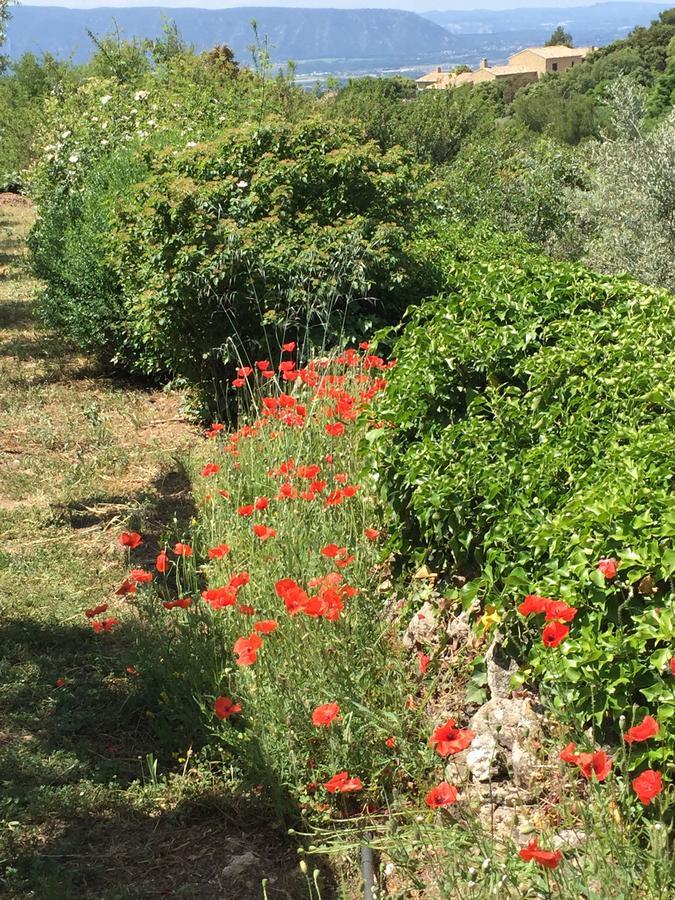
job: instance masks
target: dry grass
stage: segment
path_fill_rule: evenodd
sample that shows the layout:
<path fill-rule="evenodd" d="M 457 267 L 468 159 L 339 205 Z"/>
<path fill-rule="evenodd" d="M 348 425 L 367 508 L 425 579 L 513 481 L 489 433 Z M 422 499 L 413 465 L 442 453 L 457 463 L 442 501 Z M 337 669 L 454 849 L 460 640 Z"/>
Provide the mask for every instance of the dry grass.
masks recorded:
<path fill-rule="evenodd" d="M 33 299 L 37 286 L 26 268 L 24 241 L 35 214 L 25 200 L 0 195 L 0 618 L 0 821 L 0 896 L 18 898 L 130 898 L 164 896 L 216 898 L 261 896 L 261 877 L 270 877 L 269 897 L 306 897 L 296 881 L 295 853 L 243 797 L 236 798 L 208 768 L 186 768 L 158 779 L 142 778 L 143 760 L 154 748 L 145 724 L 142 687 L 125 671 L 123 642 L 115 634 L 102 641 L 89 629 L 82 609 L 109 599 L 125 573 L 117 536 L 124 525 L 144 530 L 148 555 L 193 515 L 187 459 L 197 445 L 195 430 L 180 416 L 180 396 L 107 377 L 90 361 L 67 350 L 60 341 L 41 332 L 34 317 Z"/>

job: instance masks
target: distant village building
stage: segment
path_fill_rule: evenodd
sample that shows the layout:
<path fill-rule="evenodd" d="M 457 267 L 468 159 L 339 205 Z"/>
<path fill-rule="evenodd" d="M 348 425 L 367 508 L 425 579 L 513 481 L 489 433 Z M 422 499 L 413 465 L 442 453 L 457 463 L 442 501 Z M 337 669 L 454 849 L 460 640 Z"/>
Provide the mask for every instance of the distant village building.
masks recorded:
<path fill-rule="evenodd" d="M 572 67 L 584 60 L 587 55 L 597 48 L 593 47 L 573 48 L 559 45 L 524 49 L 511 56 L 507 65 L 488 66 L 488 59 L 482 59 L 479 68 L 473 71 L 456 74 L 445 72 L 439 67 L 416 80 L 418 90 L 446 89 L 467 84 L 477 84 L 488 81 L 499 81 L 507 79 L 519 86 L 538 80 L 545 74 L 560 72 Z"/>

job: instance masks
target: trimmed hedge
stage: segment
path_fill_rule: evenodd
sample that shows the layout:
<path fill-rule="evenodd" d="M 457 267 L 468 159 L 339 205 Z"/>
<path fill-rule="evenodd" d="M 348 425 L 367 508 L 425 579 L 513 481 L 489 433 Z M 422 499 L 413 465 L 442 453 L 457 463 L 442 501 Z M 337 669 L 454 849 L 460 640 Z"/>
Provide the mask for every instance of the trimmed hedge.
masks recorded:
<path fill-rule="evenodd" d="M 675 358 L 673 340 L 675 297 L 622 278 L 601 277 L 577 265 L 554 262 L 511 238 L 450 233 L 427 242 L 427 251 L 444 273 L 446 292 L 410 312 L 393 349 L 398 362 L 377 412 L 387 426 L 369 433 L 378 481 L 397 522 L 407 523 L 395 540 L 400 551 L 470 578 L 460 597 L 467 606 L 477 597 L 496 606 L 502 617 L 501 627 L 531 660 L 521 677 L 540 674 L 555 706 L 586 724 L 631 713 L 631 707 L 658 712 L 660 721 L 674 723 L 675 702 L 669 665 L 675 621 L 673 589 L 675 519 L 672 461 L 675 456 Z M 532 592 L 564 599 L 580 609 L 562 653 L 546 649 L 515 610 L 515 602 Z M 596 567 L 601 556 L 621 559 L 618 581 L 606 582 Z"/>

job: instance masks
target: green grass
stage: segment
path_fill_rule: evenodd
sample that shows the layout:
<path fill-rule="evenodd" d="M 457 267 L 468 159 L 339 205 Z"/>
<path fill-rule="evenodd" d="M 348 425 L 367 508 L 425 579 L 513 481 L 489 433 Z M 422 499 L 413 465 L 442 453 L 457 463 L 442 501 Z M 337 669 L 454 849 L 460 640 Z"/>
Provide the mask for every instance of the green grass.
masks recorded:
<path fill-rule="evenodd" d="M 127 525 L 143 529 L 148 553 L 194 515 L 188 473 L 195 432 L 179 415 L 180 396 L 113 379 L 39 329 L 32 312 L 36 285 L 26 268 L 24 241 L 34 213 L 26 203 L 0 196 L 0 636 L 0 896 L 16 898 L 130 898 L 163 896 L 210 897 L 260 896 L 262 877 L 270 876 L 269 896 L 298 896 L 296 853 L 254 800 L 241 795 L 219 768 L 160 757 L 156 779 L 145 757 L 158 754 L 147 724 L 147 705 L 142 684 L 125 670 L 130 649 L 124 633 L 95 636 L 82 610 L 105 600 L 124 621 L 134 621 L 134 607 L 111 598 L 126 569 L 116 535 Z M 226 867 L 247 853 L 253 853 L 239 875 Z"/>

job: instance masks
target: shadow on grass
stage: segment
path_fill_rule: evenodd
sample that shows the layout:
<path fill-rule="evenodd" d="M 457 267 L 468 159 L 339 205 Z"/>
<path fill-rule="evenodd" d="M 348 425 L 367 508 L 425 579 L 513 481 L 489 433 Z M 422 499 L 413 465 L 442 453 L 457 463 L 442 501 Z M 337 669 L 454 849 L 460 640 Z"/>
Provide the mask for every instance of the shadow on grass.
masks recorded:
<path fill-rule="evenodd" d="M 125 518 L 127 530 L 142 532 L 143 544 L 133 552 L 132 560 L 135 567 L 153 570 L 157 554 L 175 541 L 185 539 L 189 533 L 191 521 L 199 515 L 192 493 L 190 476 L 182 461 L 175 459 L 172 466 L 166 468 L 142 491 L 127 495 L 116 494 L 98 494 L 68 503 L 53 505 L 53 524 L 67 526 L 77 530 L 97 527 L 104 528 L 111 525 L 116 519 Z"/>
<path fill-rule="evenodd" d="M 225 788 L 218 791 L 219 770 L 192 770 L 180 778 L 153 781 L 142 761 L 156 752 L 156 742 L 145 727 L 146 698 L 142 680 L 125 672 L 125 630 L 99 636 L 80 625 L 55 625 L 22 617 L 0 627 L 0 660 L 8 678 L 2 696 L 11 730 L 0 735 L 0 768 L 4 792 L 12 817 L 30 828 L 30 837 L 13 840 L 13 831 L 4 837 L 4 851 L 12 856 L 16 878 L 41 898 L 132 898 L 168 896 L 204 898 L 262 897 L 262 878 L 269 878 L 268 897 L 307 898 L 307 891 L 298 873 L 296 850 L 265 805 L 266 796 L 234 795 Z M 329 884 L 323 897 L 334 895 Z"/>

